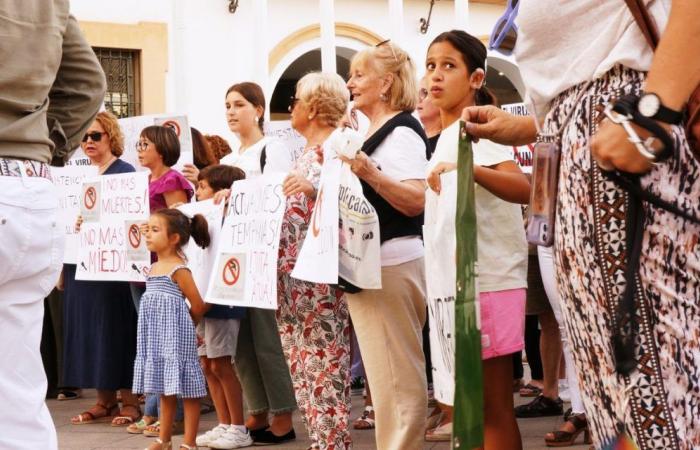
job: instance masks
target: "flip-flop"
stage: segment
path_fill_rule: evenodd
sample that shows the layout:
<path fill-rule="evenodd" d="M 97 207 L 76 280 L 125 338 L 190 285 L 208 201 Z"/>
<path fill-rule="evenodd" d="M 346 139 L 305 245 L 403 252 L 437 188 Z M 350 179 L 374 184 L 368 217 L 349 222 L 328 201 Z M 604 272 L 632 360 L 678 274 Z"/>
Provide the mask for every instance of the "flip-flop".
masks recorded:
<path fill-rule="evenodd" d="M 143 416 L 140 420 L 127 426 L 127 432 L 131 434 L 142 434 L 145 429 L 150 425 L 151 425 L 157 421 L 157 419 L 151 422 L 147 423 Z"/>
<path fill-rule="evenodd" d="M 447 442 L 451 440 L 452 433 L 453 429 L 453 422 L 448 423 L 444 424 L 430 430 L 426 431 L 425 436 L 425 440 L 429 442 Z"/>

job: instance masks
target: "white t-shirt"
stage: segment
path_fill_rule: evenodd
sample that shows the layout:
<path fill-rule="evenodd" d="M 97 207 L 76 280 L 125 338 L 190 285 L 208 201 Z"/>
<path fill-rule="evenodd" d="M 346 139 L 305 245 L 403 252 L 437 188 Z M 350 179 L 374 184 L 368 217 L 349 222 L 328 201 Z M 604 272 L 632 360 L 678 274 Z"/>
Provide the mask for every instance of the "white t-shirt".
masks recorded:
<path fill-rule="evenodd" d="M 246 178 L 251 178 L 256 177 L 262 174 L 260 163 L 262 149 L 266 148 L 265 173 L 278 172 L 289 172 L 292 168 L 294 162 L 291 158 L 290 153 L 283 143 L 275 139 L 266 136 L 251 146 L 241 153 L 240 149 L 229 154 L 220 160 L 220 164 L 230 165 L 238 167 L 246 172 Z"/>
<path fill-rule="evenodd" d="M 633 18 L 625 2 L 621 0 L 581 0 L 571 1 L 549 0 L 521 0 L 517 19 L 518 35 L 515 56 L 523 79 L 527 87 L 528 96 L 533 102 L 540 117 L 547 112 L 549 102 L 565 90 L 580 83 L 600 77 L 616 65 L 620 64 L 636 70 L 647 71 L 651 65 L 653 52 Z M 665 28 L 670 10 L 671 0 L 646 0 L 660 32 Z"/>
<path fill-rule="evenodd" d="M 426 154 L 426 145 L 420 136 L 408 127 L 401 126 L 394 129 L 383 141 L 372 154 L 370 158 L 375 162 L 384 174 L 396 180 L 401 181 L 417 179 L 418 180 L 425 180 Z M 383 243 L 380 250 L 382 266 L 389 266 L 401 264 L 423 257 L 424 253 L 423 243 L 419 235 L 413 235 L 391 239 Z"/>
<path fill-rule="evenodd" d="M 519 205 L 502 200 L 475 182 L 475 197 L 477 222 L 478 254 L 478 287 L 480 292 L 490 292 L 527 287 L 527 266 L 528 254 L 521 208 Z M 459 131 L 459 120 L 442 131 L 436 146 L 436 150 L 428 164 L 428 172 L 440 162 L 457 162 Z M 473 144 L 474 164 L 487 167 L 506 161 L 512 161 L 512 152 L 506 147 L 481 138 L 478 143 Z"/>

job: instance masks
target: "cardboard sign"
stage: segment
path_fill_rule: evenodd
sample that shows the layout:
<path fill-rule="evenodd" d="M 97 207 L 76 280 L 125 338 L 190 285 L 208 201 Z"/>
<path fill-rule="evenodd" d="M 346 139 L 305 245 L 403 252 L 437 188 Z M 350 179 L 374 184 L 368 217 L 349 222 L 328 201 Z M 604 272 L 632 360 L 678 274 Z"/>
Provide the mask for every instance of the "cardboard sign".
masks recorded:
<path fill-rule="evenodd" d="M 232 186 L 228 209 L 218 242 L 214 267 L 205 298 L 207 302 L 232 306 L 240 306 L 270 309 L 277 309 L 277 285 L 278 253 L 282 219 L 286 206 L 286 199 L 282 192 L 282 183 L 286 175 L 282 173 L 274 173 L 260 176 L 253 179 L 236 181 Z"/>
<path fill-rule="evenodd" d="M 534 143 L 521 146 L 514 146 L 512 147 L 514 159 L 524 173 L 532 173 L 533 156 L 534 148 Z M 527 107 L 524 103 L 515 103 L 513 104 L 502 105 L 502 109 L 514 115 L 523 116 L 528 116 L 529 114 Z"/>
<path fill-rule="evenodd" d="M 205 250 L 198 246 L 191 240 L 183 249 L 187 260 L 187 264 L 192 272 L 195 283 L 201 295 L 205 296 L 213 270 L 214 264 L 216 257 L 217 244 L 219 239 L 222 225 L 224 206 L 223 202 L 218 205 L 214 204 L 213 200 L 207 200 L 205 201 L 191 203 L 179 206 L 178 209 L 185 213 L 188 217 L 192 217 L 196 214 L 201 214 L 207 220 L 211 243 Z"/>
<path fill-rule="evenodd" d="M 289 120 L 282 121 L 275 121 L 265 122 L 264 129 L 265 136 L 271 137 L 282 142 L 290 153 L 290 160 L 295 162 L 302 153 L 306 145 L 306 140 L 303 136 L 293 129 Z"/>
<path fill-rule="evenodd" d="M 150 256 L 140 226 L 149 220 L 148 174 L 144 172 L 98 176 L 83 183 L 79 197 L 81 202 L 80 206 L 84 221 L 81 227 L 77 263 L 76 279 L 84 280 L 133 281 L 144 281 L 150 269 Z"/>
<path fill-rule="evenodd" d="M 120 158 L 124 161 L 130 164 L 138 171 L 148 171 L 148 169 L 141 166 L 138 161 L 138 153 L 136 147 L 139 140 L 141 131 L 145 128 L 152 125 L 157 125 L 168 126 L 174 129 L 180 139 L 181 153 L 177 163 L 173 166 L 176 170 L 181 171 L 185 164 L 193 164 L 193 150 L 191 132 L 186 115 L 174 115 L 158 114 L 156 115 L 148 115 L 123 118 L 118 120 L 122 132 L 124 136 L 124 153 Z M 67 166 L 88 166 L 92 163 L 79 146 L 69 161 L 65 162 Z"/>
<path fill-rule="evenodd" d="M 78 234 L 75 230 L 76 221 L 81 212 L 82 201 L 81 197 L 82 191 L 82 185 L 85 180 L 97 176 L 98 170 L 97 166 L 73 166 L 71 167 L 54 167 L 51 171 L 53 181 L 59 196 L 59 222 L 64 230 L 66 239 L 65 244 L 64 258 L 63 263 L 75 264 L 77 262 L 78 244 L 79 246 Z"/>
<path fill-rule="evenodd" d="M 298 279 L 319 283 L 334 284 L 338 282 L 339 252 L 339 212 L 338 199 L 340 183 L 341 161 L 336 157 L 332 157 L 325 152 L 316 203 L 313 210 L 308 230 L 291 276 Z"/>

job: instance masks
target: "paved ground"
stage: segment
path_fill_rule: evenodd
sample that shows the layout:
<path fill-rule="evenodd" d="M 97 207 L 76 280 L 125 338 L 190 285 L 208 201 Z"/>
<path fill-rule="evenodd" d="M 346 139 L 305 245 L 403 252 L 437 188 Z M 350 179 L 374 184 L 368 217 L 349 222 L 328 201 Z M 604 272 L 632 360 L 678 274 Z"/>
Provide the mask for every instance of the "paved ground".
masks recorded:
<path fill-rule="evenodd" d="M 92 424 L 76 426 L 70 424 L 70 417 L 90 407 L 95 401 L 95 391 L 84 391 L 84 397 L 78 400 L 59 402 L 55 400 L 47 401 L 57 427 L 60 450 L 120 449 L 119 450 L 143 449 L 151 442 L 148 438 L 138 435 L 130 435 L 122 428 L 115 428 L 105 424 Z M 543 435 L 557 426 L 561 418 L 547 418 L 545 419 L 524 419 L 519 422 L 525 450 L 545 450 Z M 258 449 L 267 449 L 288 450 L 306 449 L 309 445 L 300 416 L 296 413 L 294 419 L 298 438 L 293 444 L 270 447 L 254 447 Z M 353 431 L 354 449 L 359 450 L 375 449 L 373 431 Z M 211 413 L 201 416 L 200 429 L 205 430 L 215 426 L 215 415 Z M 362 408 L 362 396 L 354 396 L 352 418 L 357 416 Z M 423 449 L 446 450 L 450 447 L 446 444 L 426 444 Z M 581 445 L 569 448 L 577 450 L 587 450 L 588 446 Z M 175 436 L 174 444 L 181 443 L 181 436 Z M 524 402 L 516 394 L 516 403 Z M 578 436 L 581 443 L 582 436 Z"/>

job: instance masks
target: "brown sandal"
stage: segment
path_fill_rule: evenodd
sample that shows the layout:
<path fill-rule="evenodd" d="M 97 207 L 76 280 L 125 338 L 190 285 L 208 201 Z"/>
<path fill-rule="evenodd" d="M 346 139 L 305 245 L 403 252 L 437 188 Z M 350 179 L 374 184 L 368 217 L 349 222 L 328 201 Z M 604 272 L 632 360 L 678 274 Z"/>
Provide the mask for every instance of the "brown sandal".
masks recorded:
<path fill-rule="evenodd" d="M 88 410 L 81 413 L 70 420 L 73 425 L 79 425 L 95 423 L 101 423 L 111 421 L 114 416 L 118 413 L 119 409 L 118 405 L 116 404 L 110 406 L 106 406 L 98 403 Z"/>
<path fill-rule="evenodd" d="M 585 413 L 580 414 L 571 414 L 565 423 L 570 423 L 574 428 L 574 432 L 559 430 L 548 433 L 545 436 L 545 442 L 548 447 L 562 447 L 573 446 L 579 434 L 582 432 L 584 433 L 584 444 L 591 444 L 592 442 L 589 429 L 588 427 Z"/>

